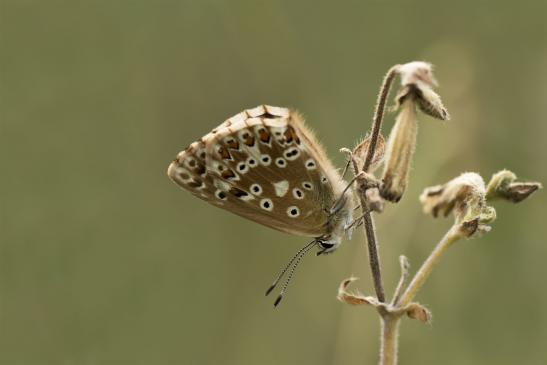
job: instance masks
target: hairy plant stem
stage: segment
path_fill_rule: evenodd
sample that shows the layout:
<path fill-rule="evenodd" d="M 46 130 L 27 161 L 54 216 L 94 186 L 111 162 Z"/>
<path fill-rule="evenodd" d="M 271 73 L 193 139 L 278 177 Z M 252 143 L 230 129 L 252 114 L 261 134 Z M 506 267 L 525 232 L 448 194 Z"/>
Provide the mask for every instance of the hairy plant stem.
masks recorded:
<path fill-rule="evenodd" d="M 387 72 L 382 83 L 378 97 L 373 118 L 370 141 L 362 171 L 359 167 L 354 159 L 352 159 L 355 175 L 361 171 L 368 172 L 374 156 L 384 114 L 385 108 L 392 82 L 397 74 L 399 65 L 395 65 Z M 385 295 L 381 275 L 381 271 L 373 219 L 371 213 L 368 209 L 364 197 L 360 196 L 364 224 L 363 225 L 367 241 L 369 261 L 375 290 L 377 297 L 380 302 L 385 302 Z"/>
<path fill-rule="evenodd" d="M 379 257 L 377 247 L 377 242 L 373 218 L 365 200 L 365 197 L 359 194 L 360 202 L 363 214 L 362 217 L 364 223 L 363 226 L 364 231 L 367 241 L 367 249 L 370 267 L 372 275 L 374 287 L 377 297 L 380 302 L 385 302 L 385 295 L 383 287 Z M 356 161 L 352 157 L 353 166 L 356 176 L 358 173 L 358 166 Z"/>
<path fill-rule="evenodd" d="M 458 224 L 454 224 L 437 245 L 426 260 L 424 262 L 411 281 L 409 285 L 404 293 L 396 304 L 397 306 L 402 307 L 409 304 L 413 299 L 417 292 L 422 286 L 431 273 L 434 267 L 440 260 L 442 256 L 451 245 L 462 237 L 460 225 Z"/>
<path fill-rule="evenodd" d="M 362 170 L 363 171 L 367 172 L 373 160 L 374 155 L 384 115 L 385 108 L 393 80 L 397 74 L 400 65 L 395 65 L 390 68 L 384 77 L 378 96 L 373 118 L 373 123 L 371 131 L 370 143 Z"/>
<path fill-rule="evenodd" d="M 398 344 L 398 333 L 401 316 L 397 315 L 387 314 L 381 316 L 381 342 L 380 365 L 393 365 L 397 364 Z"/>
<path fill-rule="evenodd" d="M 374 286 L 377 297 L 380 302 L 385 302 L 385 295 L 381 275 L 381 271 L 378 251 L 377 248 L 377 243 L 374 224 L 373 218 L 370 211 L 365 211 L 366 207 L 363 210 L 363 217 L 365 234 L 367 238 L 369 259 L 370 268 L 373 275 Z"/>
<path fill-rule="evenodd" d="M 422 265 L 413 278 L 402 296 L 398 300 L 396 293 L 391 306 L 392 309 L 400 309 L 410 304 L 417 292 L 423 285 L 442 256 L 451 245 L 462 237 L 461 228 L 459 224 L 454 224 L 437 245 Z M 380 365 L 394 365 L 397 363 L 398 343 L 398 329 L 402 314 L 394 312 L 386 313 L 381 313 L 381 342 Z M 405 272 L 403 268 L 401 281 L 404 281 Z"/>

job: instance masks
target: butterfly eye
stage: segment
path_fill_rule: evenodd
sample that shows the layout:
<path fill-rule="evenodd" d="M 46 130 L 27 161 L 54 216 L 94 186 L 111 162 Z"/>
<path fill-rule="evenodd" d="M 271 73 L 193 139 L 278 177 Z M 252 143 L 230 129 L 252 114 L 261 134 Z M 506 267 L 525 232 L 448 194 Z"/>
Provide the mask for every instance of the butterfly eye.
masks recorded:
<path fill-rule="evenodd" d="M 319 243 L 318 243 L 321 248 L 326 251 L 331 250 L 335 247 L 335 244 L 333 243 L 323 242 L 325 241 L 319 241 Z"/>

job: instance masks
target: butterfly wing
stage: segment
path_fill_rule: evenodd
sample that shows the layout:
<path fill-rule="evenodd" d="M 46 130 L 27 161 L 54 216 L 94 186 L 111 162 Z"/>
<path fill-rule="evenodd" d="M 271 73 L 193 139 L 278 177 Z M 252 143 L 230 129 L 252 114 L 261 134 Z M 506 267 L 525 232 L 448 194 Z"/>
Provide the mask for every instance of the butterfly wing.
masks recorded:
<path fill-rule="evenodd" d="M 329 229 L 329 210 L 337 197 L 341 196 L 345 184 L 326 156 L 321 146 L 298 114 L 288 109 L 268 106 L 260 106 L 235 115 L 179 154 L 168 170 L 169 177 L 176 183 L 196 196 L 210 203 L 261 224 L 284 232 L 313 237 L 323 236 Z"/>

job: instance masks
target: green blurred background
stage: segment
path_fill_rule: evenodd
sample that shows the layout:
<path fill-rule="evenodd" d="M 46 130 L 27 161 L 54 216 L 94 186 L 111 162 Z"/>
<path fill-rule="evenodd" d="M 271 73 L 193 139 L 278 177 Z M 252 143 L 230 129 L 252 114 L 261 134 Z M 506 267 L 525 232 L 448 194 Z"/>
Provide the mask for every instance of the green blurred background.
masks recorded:
<path fill-rule="evenodd" d="M 425 186 L 441 183 L 464 171 L 478 171 L 486 178 L 501 168 L 510 168 L 522 178 L 546 182 L 547 132 L 547 3 L 540 1 L 226 1 L 76 1 L 0 0 L 0 165 L 0 364 L 376 364 L 379 327 L 374 310 L 343 305 L 334 299 L 339 281 L 353 273 L 363 279 L 357 283 L 363 292 L 372 293 L 361 232 L 332 256 L 306 259 L 280 308 L 262 295 L 278 270 L 306 239 L 281 234 L 205 204 L 171 183 L 164 172 L 178 151 L 240 110 L 263 103 L 295 107 L 304 113 L 339 167 L 344 163 L 338 148 L 352 145 L 367 131 L 381 77 L 392 64 L 418 59 L 434 63 L 442 97 L 453 118 L 447 124 L 422 116 L 410 186 L 400 205 L 390 206 L 377 220 L 386 287 L 391 292 L 398 277 L 397 255 L 406 253 L 415 269 L 450 224 L 450 219 L 436 220 L 423 215 L 417 197 Z M 431 327 L 407 320 L 402 325 L 400 356 L 402 364 L 544 364 L 547 357 L 547 318 L 545 192 L 519 205 L 497 204 L 498 218 L 490 235 L 454 246 L 417 298 L 435 313 Z M 387 115 L 386 130 L 392 125 L 394 115 Z"/>

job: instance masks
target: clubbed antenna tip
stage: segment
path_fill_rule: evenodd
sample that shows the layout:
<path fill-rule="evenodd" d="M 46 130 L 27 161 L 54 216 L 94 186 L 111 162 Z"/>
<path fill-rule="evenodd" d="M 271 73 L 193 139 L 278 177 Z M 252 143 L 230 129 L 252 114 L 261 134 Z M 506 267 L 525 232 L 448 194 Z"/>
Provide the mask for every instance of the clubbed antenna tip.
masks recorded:
<path fill-rule="evenodd" d="M 276 283 L 273 284 L 269 287 L 265 293 L 265 296 L 268 296 L 273 290 L 276 286 Z"/>
<path fill-rule="evenodd" d="M 276 299 L 274 303 L 274 307 L 277 307 L 278 305 L 281 301 L 283 297 L 283 296 L 281 293 Z"/>

